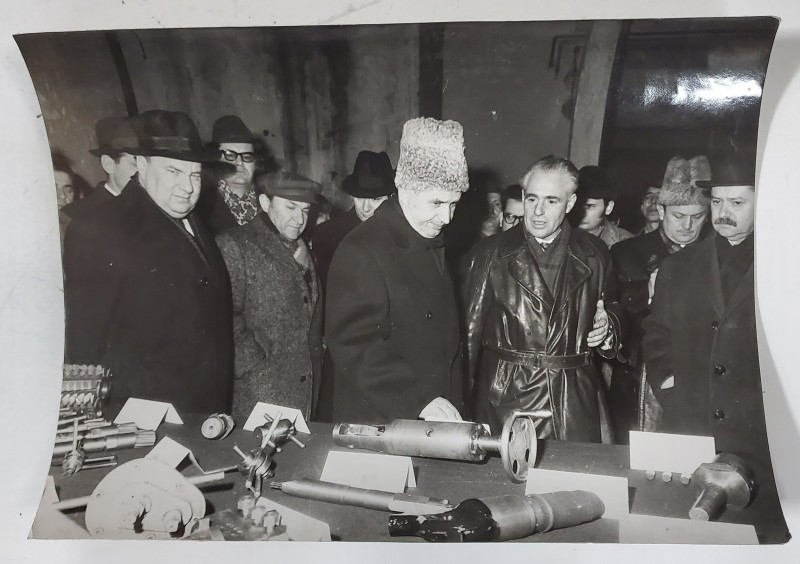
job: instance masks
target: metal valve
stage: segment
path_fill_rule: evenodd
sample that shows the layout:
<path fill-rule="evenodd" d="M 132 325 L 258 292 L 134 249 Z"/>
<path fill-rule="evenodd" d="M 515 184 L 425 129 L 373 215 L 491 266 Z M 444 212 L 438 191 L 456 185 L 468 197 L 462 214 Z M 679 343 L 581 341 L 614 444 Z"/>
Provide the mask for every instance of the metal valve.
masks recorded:
<path fill-rule="evenodd" d="M 537 439 L 533 418 L 551 417 L 551 412 L 547 410 L 526 411 L 515 410 L 508 417 L 499 436 L 492 437 L 481 424 L 469 422 L 444 422 L 413 420 L 395 420 L 385 425 L 368 425 L 341 423 L 334 427 L 333 440 L 336 445 L 371 450 L 390 454 L 469 461 L 482 461 L 488 452 L 497 452 L 509 477 L 518 484 L 526 479 L 529 466 L 536 459 Z"/>
<path fill-rule="evenodd" d="M 742 509 L 750 503 L 756 487 L 754 474 L 751 468 L 739 457 L 728 453 L 721 453 L 710 463 L 704 463 L 693 473 L 691 481 L 699 492 L 699 496 L 689 512 L 690 519 L 707 521 L 716 517 L 729 507 L 736 509 Z"/>

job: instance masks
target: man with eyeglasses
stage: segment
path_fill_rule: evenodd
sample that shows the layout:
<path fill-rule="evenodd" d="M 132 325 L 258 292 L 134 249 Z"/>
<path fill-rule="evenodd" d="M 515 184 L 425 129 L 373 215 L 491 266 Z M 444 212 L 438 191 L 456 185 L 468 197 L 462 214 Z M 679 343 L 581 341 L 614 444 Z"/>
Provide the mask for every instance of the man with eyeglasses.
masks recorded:
<path fill-rule="evenodd" d="M 503 212 L 502 231 L 507 231 L 516 225 L 522 220 L 524 216 L 522 188 L 519 184 L 514 184 L 507 187 L 501 195 L 503 207 Z"/>
<path fill-rule="evenodd" d="M 256 150 L 257 140 L 238 115 L 223 115 L 213 123 L 211 147 L 220 150 L 219 165 L 212 167 L 207 167 L 206 171 L 212 174 L 211 185 L 205 187 L 198 209 L 206 219 L 215 234 L 220 234 L 234 227 L 249 224 L 256 216 L 259 209 L 254 183 L 254 179 L 258 162 Z"/>

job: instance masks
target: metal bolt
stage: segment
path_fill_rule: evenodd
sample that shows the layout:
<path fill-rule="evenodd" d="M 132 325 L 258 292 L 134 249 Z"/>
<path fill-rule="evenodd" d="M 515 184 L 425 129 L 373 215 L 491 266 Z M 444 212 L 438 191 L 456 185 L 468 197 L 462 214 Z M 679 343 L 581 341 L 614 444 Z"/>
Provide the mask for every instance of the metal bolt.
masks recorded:
<path fill-rule="evenodd" d="M 651 470 L 647 470 L 646 473 L 646 478 L 651 481 L 655 479 L 655 471 Z"/>
<path fill-rule="evenodd" d="M 680 477 L 680 481 L 683 485 L 687 485 L 690 483 L 691 479 L 691 475 L 686 473 L 682 473 Z"/>
<path fill-rule="evenodd" d="M 672 480 L 672 473 L 670 472 L 663 472 L 662 475 L 662 479 L 664 483 L 670 483 Z"/>

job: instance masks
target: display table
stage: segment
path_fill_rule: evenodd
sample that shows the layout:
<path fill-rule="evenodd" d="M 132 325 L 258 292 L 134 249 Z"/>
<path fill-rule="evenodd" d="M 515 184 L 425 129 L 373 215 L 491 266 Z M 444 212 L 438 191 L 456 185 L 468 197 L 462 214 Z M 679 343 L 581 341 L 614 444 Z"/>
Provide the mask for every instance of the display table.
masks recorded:
<path fill-rule="evenodd" d="M 665 484 L 661 479 L 647 480 L 644 471 L 629 470 L 629 451 L 627 446 L 574 443 L 559 441 L 540 441 L 536 467 L 629 478 L 630 513 L 685 518 L 694 500 L 693 489 L 677 480 Z M 431 459 L 413 458 L 418 487 L 407 491 L 449 500 L 456 503 L 469 499 L 510 493 L 523 495 L 526 485 L 511 483 L 497 455 L 490 455 L 484 462 L 476 463 Z M 415 537 L 389 537 L 387 526 L 389 513 L 362 508 L 337 505 L 291 497 L 264 485 L 264 497 L 328 523 L 333 540 L 362 541 L 425 542 Z M 192 450 L 200 465 L 207 471 L 238 464 L 241 459 L 232 448 L 235 443 L 244 450 L 255 448 L 257 443 L 253 433 L 241 430 L 242 420 L 238 420 L 236 429 L 223 440 L 209 440 L 202 437 L 200 430 L 203 416 L 184 416 L 185 425 L 162 424 L 157 431 L 158 441 L 166 435 Z M 329 450 L 347 450 L 333 445 L 330 424 L 310 423 L 311 435 L 298 434 L 298 438 L 306 444 L 304 450 L 289 442 L 275 457 L 275 477 L 266 481 L 287 481 L 304 477 L 319 479 Z M 772 490 L 762 487 L 754 503 L 743 511 L 727 511 L 720 520 L 729 522 L 754 524 L 761 542 L 780 542 L 784 541 L 785 523 L 776 503 L 773 484 Z M 592 523 L 530 536 L 524 541 L 539 542 L 619 542 L 618 521 L 610 519 L 602 519 Z M 202 489 L 207 501 L 207 514 L 235 507 L 238 499 L 249 493 L 244 486 L 244 477 L 237 472 L 228 472 L 222 482 Z M 60 499 L 89 495 L 111 468 L 83 470 L 70 477 L 62 477 L 59 466 L 51 469 Z M 120 464 L 146 455 L 150 448 L 116 451 Z M 83 527 L 83 510 L 75 510 L 66 513 Z M 190 465 L 183 471 L 186 476 L 200 473 Z"/>

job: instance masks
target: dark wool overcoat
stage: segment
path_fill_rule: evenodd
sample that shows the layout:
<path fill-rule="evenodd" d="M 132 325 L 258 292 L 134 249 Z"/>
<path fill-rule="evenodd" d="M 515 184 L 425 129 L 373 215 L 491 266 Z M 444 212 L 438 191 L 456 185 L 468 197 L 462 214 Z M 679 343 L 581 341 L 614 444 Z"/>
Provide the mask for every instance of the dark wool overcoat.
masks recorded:
<path fill-rule="evenodd" d="M 539 437 L 586 442 L 610 441 L 607 406 L 598 372 L 591 362 L 571 368 L 533 367 L 499 357 L 492 349 L 511 350 L 523 353 L 540 353 L 554 357 L 589 355 L 586 339 L 592 329 L 597 301 L 603 297 L 615 346 L 606 352 L 595 349 L 608 358 L 615 357 L 621 329 L 620 310 L 616 300 L 616 282 L 607 247 L 600 239 L 581 230 L 572 228 L 565 222 L 563 236 L 568 238 L 567 253 L 557 277 L 555 293 L 550 292 L 526 240 L 523 224 L 478 243 L 471 253 L 465 289 L 467 340 L 470 371 L 475 383 L 475 415 L 478 421 L 490 424 L 491 428 L 499 430 L 508 414 L 515 409 L 550 409 L 553 418 L 537 421 Z"/>
<path fill-rule="evenodd" d="M 459 331 L 459 318 L 453 286 L 447 268 L 437 266 L 431 240 L 423 238 L 414 231 L 404 216 L 397 200 L 393 198 L 381 205 L 372 217 L 353 230 L 338 247 L 329 271 L 325 334 L 335 367 L 333 414 L 335 421 L 363 423 L 385 422 L 396 418 L 415 419 L 429 402 L 440 396 L 449 400 L 457 409 L 462 409 L 464 380 Z"/>
<path fill-rule="evenodd" d="M 235 355 L 235 376 L 233 398 L 233 413 L 246 416 L 258 400 L 299 409 L 307 420 L 312 418 L 312 409 L 318 387 L 322 358 L 322 307 L 317 273 L 312 260 L 311 284 L 307 284 L 292 252 L 282 241 L 266 215 L 261 212 L 253 222 L 235 228 L 216 238 L 228 268 L 232 290 Z"/>
<path fill-rule="evenodd" d="M 116 404 L 132 396 L 172 403 L 180 413 L 209 413 L 231 409 L 232 353 L 230 291 L 224 263 L 209 231 L 192 213 L 187 217 L 195 236 L 191 236 L 179 222 L 166 215 L 152 200 L 134 177 L 119 196 L 96 207 L 96 213 L 74 217 L 66 233 L 64 256 L 66 323 L 66 355 L 68 362 L 102 364 L 114 372 L 112 395 Z"/>
<path fill-rule="evenodd" d="M 754 293 L 754 269 L 752 263 L 728 302 L 724 303 L 715 239 L 719 235 L 713 234 L 664 259 L 659 270 L 650 314 L 643 322 L 643 349 L 648 381 L 663 408 L 661 432 L 714 436 L 717 451 L 740 455 L 755 469 L 759 490 L 754 504 L 777 503 L 766 432 L 757 344 Z M 785 540 L 786 530 L 779 507 L 765 513 L 773 516 L 755 527 L 759 535 L 770 529 L 770 543 Z M 671 375 L 675 379 L 670 387 L 668 380 Z M 741 517 L 747 522 L 747 514 Z"/>
<path fill-rule="evenodd" d="M 316 261 L 324 294 L 326 290 L 328 273 L 334 252 L 346 235 L 362 222 L 353 208 L 344 214 L 323 223 L 315 227 L 311 234 L 311 248 Z"/>

